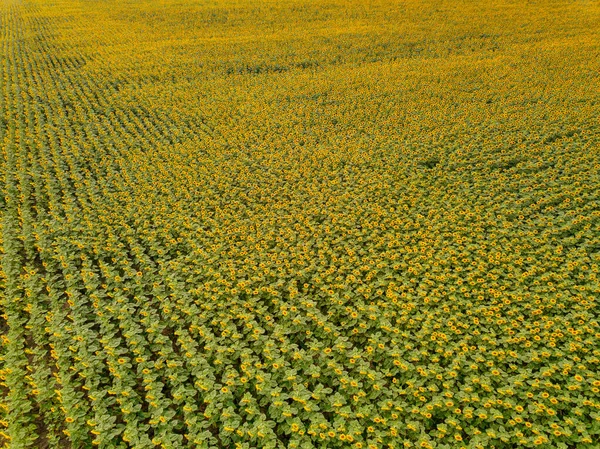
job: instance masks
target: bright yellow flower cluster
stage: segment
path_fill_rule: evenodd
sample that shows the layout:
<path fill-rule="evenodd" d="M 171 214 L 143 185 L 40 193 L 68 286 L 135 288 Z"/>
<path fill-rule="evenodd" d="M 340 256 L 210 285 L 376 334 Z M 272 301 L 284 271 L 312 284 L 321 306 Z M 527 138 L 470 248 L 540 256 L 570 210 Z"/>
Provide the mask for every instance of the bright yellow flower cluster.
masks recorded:
<path fill-rule="evenodd" d="M 600 72 L 600 5 L 595 1 L 421 0 L 160 0 L 0 0 L 0 171 L 2 175 L 0 297 L 0 447 L 29 448 L 403 448 L 597 447 L 600 436 L 600 124 Z"/>

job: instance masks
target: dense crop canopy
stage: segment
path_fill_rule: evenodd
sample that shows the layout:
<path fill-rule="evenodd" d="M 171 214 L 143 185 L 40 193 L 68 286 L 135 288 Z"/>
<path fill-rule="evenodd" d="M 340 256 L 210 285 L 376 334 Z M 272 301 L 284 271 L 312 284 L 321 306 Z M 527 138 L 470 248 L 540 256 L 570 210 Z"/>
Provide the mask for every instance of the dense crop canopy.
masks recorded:
<path fill-rule="evenodd" d="M 598 448 L 600 437 L 600 71 L 600 5 L 597 1 L 355 0 L 0 0 L 0 81 L 1 263 L 0 444 L 12 448 L 423 448 Z"/>

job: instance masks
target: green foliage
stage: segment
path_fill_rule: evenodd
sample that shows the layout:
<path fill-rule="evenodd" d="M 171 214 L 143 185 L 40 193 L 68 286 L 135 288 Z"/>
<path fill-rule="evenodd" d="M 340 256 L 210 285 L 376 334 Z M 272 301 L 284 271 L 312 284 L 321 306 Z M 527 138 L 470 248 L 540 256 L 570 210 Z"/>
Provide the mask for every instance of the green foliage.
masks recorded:
<path fill-rule="evenodd" d="M 0 446 L 8 448 L 348 448 L 597 448 L 600 437 L 600 327 L 598 314 L 600 250 L 600 153 L 598 77 L 589 63 L 598 55 L 600 7 L 597 2 L 413 1 L 151 1 L 3 0 L 0 4 L 0 169 L 2 176 L 0 238 Z"/>

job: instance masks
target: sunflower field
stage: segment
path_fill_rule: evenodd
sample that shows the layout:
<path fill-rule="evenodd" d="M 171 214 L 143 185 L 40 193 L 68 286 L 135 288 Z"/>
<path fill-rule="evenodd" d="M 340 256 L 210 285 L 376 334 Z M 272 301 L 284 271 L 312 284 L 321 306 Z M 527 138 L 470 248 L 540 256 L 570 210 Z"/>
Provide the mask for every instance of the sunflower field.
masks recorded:
<path fill-rule="evenodd" d="M 600 449 L 600 2 L 583 0 L 0 0 L 0 447 L 14 449 L 281 448 Z"/>

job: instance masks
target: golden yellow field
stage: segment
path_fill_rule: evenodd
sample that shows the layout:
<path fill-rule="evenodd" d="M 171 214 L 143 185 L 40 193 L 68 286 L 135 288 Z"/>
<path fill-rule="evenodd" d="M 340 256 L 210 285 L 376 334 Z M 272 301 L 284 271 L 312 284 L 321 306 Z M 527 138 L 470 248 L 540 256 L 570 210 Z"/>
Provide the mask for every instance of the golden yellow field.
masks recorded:
<path fill-rule="evenodd" d="M 593 0 L 309 0 L 0 0 L 0 203 L 1 223 L 0 334 L 0 446 L 15 448 L 206 448 L 509 449 L 516 448 L 599 449 L 600 445 L 600 2 Z"/>

